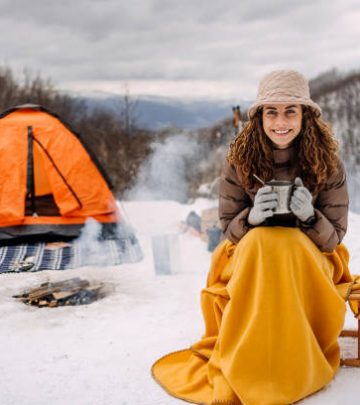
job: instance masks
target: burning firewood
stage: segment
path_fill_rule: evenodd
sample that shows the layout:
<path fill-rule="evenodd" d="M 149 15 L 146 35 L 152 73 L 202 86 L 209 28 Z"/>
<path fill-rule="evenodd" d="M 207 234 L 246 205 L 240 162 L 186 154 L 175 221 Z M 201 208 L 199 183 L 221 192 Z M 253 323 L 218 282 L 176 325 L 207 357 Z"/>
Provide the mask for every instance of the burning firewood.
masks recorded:
<path fill-rule="evenodd" d="M 103 283 L 98 283 L 90 284 L 89 281 L 78 278 L 72 278 L 72 279 L 56 282 L 46 282 L 37 287 L 30 289 L 18 295 L 14 295 L 13 298 L 19 299 L 26 304 L 41 307 L 54 307 L 68 305 L 83 305 L 88 304 L 105 296 L 104 286 Z"/>

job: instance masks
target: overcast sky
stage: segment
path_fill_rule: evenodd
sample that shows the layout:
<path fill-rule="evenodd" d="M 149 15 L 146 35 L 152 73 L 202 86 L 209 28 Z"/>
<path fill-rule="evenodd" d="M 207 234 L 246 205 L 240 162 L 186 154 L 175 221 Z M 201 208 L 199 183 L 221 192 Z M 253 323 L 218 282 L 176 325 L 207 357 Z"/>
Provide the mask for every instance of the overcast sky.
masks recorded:
<path fill-rule="evenodd" d="M 97 90 L 121 92 L 127 82 L 131 94 L 146 93 L 162 95 L 212 97 L 251 99 L 255 97 L 257 84 L 262 75 L 276 68 L 294 68 L 302 72 L 309 78 L 334 67 L 341 70 L 360 69 L 360 0 L 261 0 L 205 0 L 64 0 L 60 1 L 44 0 L 0 0 L 0 46 L 3 65 L 10 67 L 17 73 L 22 72 L 24 68 L 50 78 L 58 88 Z"/>

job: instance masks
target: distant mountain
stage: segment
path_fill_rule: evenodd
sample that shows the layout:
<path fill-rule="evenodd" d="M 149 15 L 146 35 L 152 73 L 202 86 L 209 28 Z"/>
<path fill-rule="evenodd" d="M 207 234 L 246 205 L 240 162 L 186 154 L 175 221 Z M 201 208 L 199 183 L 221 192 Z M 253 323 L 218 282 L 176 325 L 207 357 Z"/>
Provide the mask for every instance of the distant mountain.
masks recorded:
<path fill-rule="evenodd" d="M 150 99 L 139 99 L 137 109 L 140 124 L 151 129 L 159 129 L 165 127 L 175 127 L 187 129 L 193 129 L 210 126 L 217 122 L 225 119 L 232 115 L 232 107 L 234 103 L 221 101 L 180 101 L 169 99 L 160 100 L 155 98 Z"/>
<path fill-rule="evenodd" d="M 243 100 L 189 100 L 152 96 L 131 96 L 129 101 L 132 109 L 132 114 L 135 119 L 137 126 L 152 130 L 156 130 L 168 127 L 174 127 L 184 129 L 194 129 L 207 127 L 232 116 L 232 107 L 239 104 L 243 111 L 251 103 Z M 84 100 L 89 108 L 102 108 L 108 111 L 124 111 L 125 105 L 124 96 L 107 93 L 96 92 L 90 93 L 77 93 L 76 97 Z"/>

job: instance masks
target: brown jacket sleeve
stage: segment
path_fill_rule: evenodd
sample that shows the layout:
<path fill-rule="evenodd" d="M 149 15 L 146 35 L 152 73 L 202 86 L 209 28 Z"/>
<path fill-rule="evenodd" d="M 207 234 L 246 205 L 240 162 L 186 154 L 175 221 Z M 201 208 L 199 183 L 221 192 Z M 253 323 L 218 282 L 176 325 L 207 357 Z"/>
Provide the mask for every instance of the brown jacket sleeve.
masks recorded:
<path fill-rule="evenodd" d="M 236 244 L 246 233 L 250 228 L 247 222 L 248 214 L 252 205 L 250 198 L 240 184 L 234 167 L 226 160 L 220 180 L 219 189 L 219 216 L 223 232 L 226 238 Z"/>
<path fill-rule="evenodd" d="M 321 251 L 328 252 L 333 251 L 338 244 L 342 241 L 347 229 L 347 221 L 349 200 L 348 195 L 345 170 L 343 164 L 339 161 L 337 173 L 330 178 L 323 190 L 320 191 L 314 203 L 316 221 L 312 226 L 308 227 L 300 223 L 300 229 L 318 246 Z"/>

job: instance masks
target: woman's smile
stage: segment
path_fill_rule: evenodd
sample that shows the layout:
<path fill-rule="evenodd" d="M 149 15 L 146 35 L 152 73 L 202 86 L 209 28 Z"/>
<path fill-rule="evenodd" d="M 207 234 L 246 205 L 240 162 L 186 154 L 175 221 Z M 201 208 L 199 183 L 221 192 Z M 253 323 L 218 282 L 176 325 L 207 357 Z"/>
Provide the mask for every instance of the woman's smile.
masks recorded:
<path fill-rule="evenodd" d="M 282 136 L 284 135 L 288 135 L 290 133 L 291 129 L 287 129 L 289 130 L 274 130 L 272 131 L 276 133 L 275 134 Z"/>

